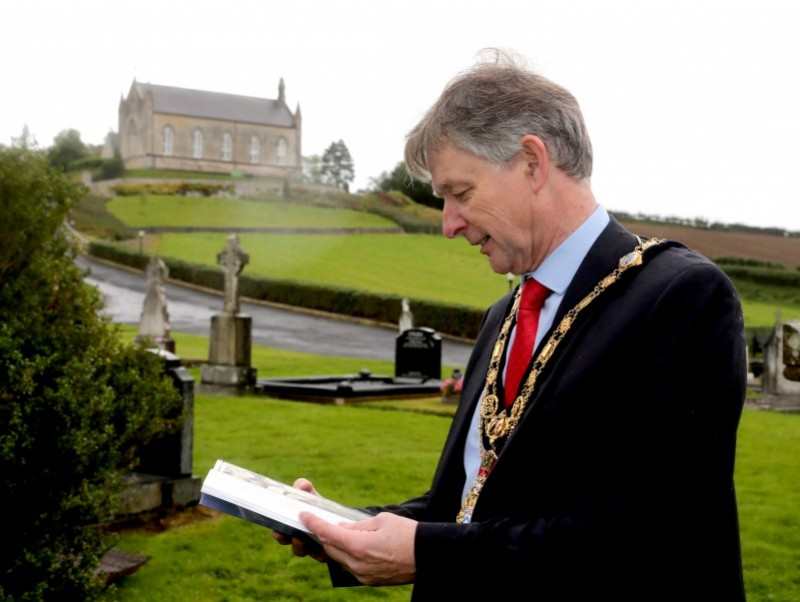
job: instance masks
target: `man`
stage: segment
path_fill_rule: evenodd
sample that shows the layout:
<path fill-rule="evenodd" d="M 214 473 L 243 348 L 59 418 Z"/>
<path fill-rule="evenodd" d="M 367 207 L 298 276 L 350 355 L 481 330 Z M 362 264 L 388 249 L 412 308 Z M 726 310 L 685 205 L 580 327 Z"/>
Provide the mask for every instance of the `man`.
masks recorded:
<path fill-rule="evenodd" d="M 624 229 L 598 205 L 591 190 L 592 149 L 578 104 L 569 92 L 499 54 L 455 78 L 406 140 L 406 163 L 413 176 L 429 181 L 444 201 L 443 230 L 447 237 L 463 236 L 487 257 L 494 272 L 523 275 L 525 288 L 541 282 L 546 296 L 536 331 L 527 346 L 537 349 L 518 385 L 506 385 L 506 372 L 515 339 L 525 336 L 517 310 L 519 291 L 511 292 L 488 310 L 467 368 L 461 400 L 428 493 L 399 505 L 374 509 L 374 518 L 341 527 L 304 514 L 304 522 L 325 545 L 315 553 L 294 539 L 294 553 L 328 561 L 337 584 L 337 566 L 365 585 L 414 583 L 413 599 L 475 600 L 490 595 L 521 595 L 530 600 L 745 600 L 733 477 L 736 435 L 745 393 L 745 349 L 741 306 L 733 285 L 711 261 L 675 242 L 642 239 Z M 312 483 L 300 478 L 295 485 L 313 492 Z"/>

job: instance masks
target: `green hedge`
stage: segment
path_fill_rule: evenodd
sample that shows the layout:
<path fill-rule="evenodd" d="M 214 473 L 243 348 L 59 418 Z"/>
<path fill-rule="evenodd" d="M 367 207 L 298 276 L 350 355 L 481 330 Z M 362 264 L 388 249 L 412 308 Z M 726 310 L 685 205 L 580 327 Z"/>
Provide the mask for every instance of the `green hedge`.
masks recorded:
<path fill-rule="evenodd" d="M 231 184 L 218 184 L 203 182 L 189 182 L 150 181 L 146 182 L 123 182 L 110 187 L 117 196 L 130 196 L 150 194 L 157 195 L 178 195 L 185 196 L 189 194 L 195 194 L 208 197 L 223 193 L 231 194 L 235 193 L 235 186 Z"/>
<path fill-rule="evenodd" d="M 731 256 L 724 256 L 712 259 L 714 262 L 721 266 L 740 266 L 759 267 L 777 269 L 782 269 L 786 268 L 783 264 L 756 259 Z"/>
<path fill-rule="evenodd" d="M 254 275 L 242 274 L 239 281 L 239 290 L 242 297 L 390 323 L 397 323 L 400 315 L 402 298 L 396 295 L 376 293 L 341 287 L 325 286 L 316 283 Z M 428 300 L 408 299 L 413 309 L 416 324 L 434 329 L 438 333 L 471 339 L 476 338 L 483 311 L 465 306 L 447 304 Z M 214 290 L 224 291 L 224 276 L 220 267 L 195 264 L 171 258 L 162 258 L 170 270 L 170 278 Z M 92 256 L 142 270 L 146 268 L 150 256 L 106 243 L 92 242 L 87 252 Z"/>
<path fill-rule="evenodd" d="M 733 280 L 738 280 L 752 282 L 757 284 L 793 288 L 800 288 L 800 271 L 794 270 L 779 269 L 767 267 L 755 267 L 740 265 L 732 265 L 722 264 L 721 266 L 729 277 Z"/>

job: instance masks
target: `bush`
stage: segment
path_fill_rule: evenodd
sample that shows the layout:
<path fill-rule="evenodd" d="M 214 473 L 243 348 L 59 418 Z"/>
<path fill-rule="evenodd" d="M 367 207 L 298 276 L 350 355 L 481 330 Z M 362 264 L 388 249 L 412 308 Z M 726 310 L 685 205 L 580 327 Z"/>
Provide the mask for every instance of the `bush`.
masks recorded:
<path fill-rule="evenodd" d="M 405 162 L 398 162 L 392 172 L 385 172 L 375 179 L 374 183 L 378 191 L 388 192 L 391 191 L 398 191 L 419 204 L 436 209 L 441 210 L 443 206 L 443 200 L 435 196 L 430 183 L 424 183 L 412 178 L 407 172 Z"/>
<path fill-rule="evenodd" d="M 129 196 L 150 194 L 155 195 L 200 195 L 208 197 L 222 193 L 227 194 L 235 194 L 235 186 L 231 184 L 218 184 L 202 182 L 191 182 L 150 181 L 146 182 L 125 182 L 112 186 L 111 190 L 118 196 Z"/>
<path fill-rule="evenodd" d="M 122 343 L 116 328 L 98 314 L 102 303 L 96 290 L 84 283 L 82 271 L 74 264 L 74 248 L 61 224 L 82 193 L 49 165 L 43 153 L 21 149 L 0 149 L 0 235 L 5 243 L 0 250 L 0 424 L 0 481 L 6 517 L 0 538 L 0 600 L 90 600 L 98 597 L 103 585 L 95 575 L 96 565 L 113 543 L 102 524 L 114 515 L 122 476 L 137 464 L 137 450 L 151 439 L 180 425 L 181 398 L 163 372 L 162 360 L 154 354 Z"/>
<path fill-rule="evenodd" d="M 120 156 L 116 155 L 115 157 L 108 159 L 104 159 L 100 166 L 99 171 L 94 177 L 94 181 L 98 181 L 119 178 L 124 176 L 125 170 L 124 164 Z"/>
<path fill-rule="evenodd" d="M 377 214 L 392 220 L 398 224 L 406 233 L 441 234 L 441 210 L 418 204 L 400 191 L 390 191 L 364 195 L 363 204 L 363 209 L 369 212 Z"/>
<path fill-rule="evenodd" d="M 66 166 L 67 171 L 94 171 L 99 170 L 107 159 L 104 159 L 98 156 L 86 156 L 71 162 Z"/>

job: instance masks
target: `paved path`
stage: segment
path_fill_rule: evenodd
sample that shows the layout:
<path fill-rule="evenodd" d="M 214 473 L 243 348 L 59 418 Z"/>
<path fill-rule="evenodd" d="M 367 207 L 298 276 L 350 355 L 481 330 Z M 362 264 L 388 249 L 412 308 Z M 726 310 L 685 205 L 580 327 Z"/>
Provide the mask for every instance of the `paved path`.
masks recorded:
<path fill-rule="evenodd" d="M 394 361 L 397 329 L 383 326 L 373 326 L 254 303 L 242 301 L 241 312 L 253 318 L 253 343 L 273 348 L 343 357 L 378 359 Z M 98 287 L 106 303 L 106 313 L 117 323 L 138 326 L 147 284 L 143 274 L 113 267 L 82 255 L 77 261 L 80 266 L 92 270 L 86 281 Z M 165 286 L 171 331 L 208 336 L 211 316 L 222 312 L 223 302 L 221 296 L 200 291 L 170 282 Z M 472 344 L 442 339 L 442 365 L 465 368 Z"/>

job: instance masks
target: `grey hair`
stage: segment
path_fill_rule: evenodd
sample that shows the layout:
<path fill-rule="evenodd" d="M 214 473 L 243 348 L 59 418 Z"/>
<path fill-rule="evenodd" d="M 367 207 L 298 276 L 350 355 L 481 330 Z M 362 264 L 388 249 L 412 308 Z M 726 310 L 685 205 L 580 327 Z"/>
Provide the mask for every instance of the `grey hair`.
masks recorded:
<path fill-rule="evenodd" d="M 452 79 L 439 98 L 406 137 L 405 160 L 408 173 L 418 180 L 430 182 L 427 154 L 447 143 L 486 160 L 497 166 L 507 166 L 521 150 L 521 138 L 526 135 L 537 135 L 544 143 L 554 164 L 575 180 L 588 182 L 591 176 L 593 156 L 590 139 L 577 101 L 569 91 L 524 67 L 520 60 L 506 52 L 492 49 L 476 65 Z"/>

